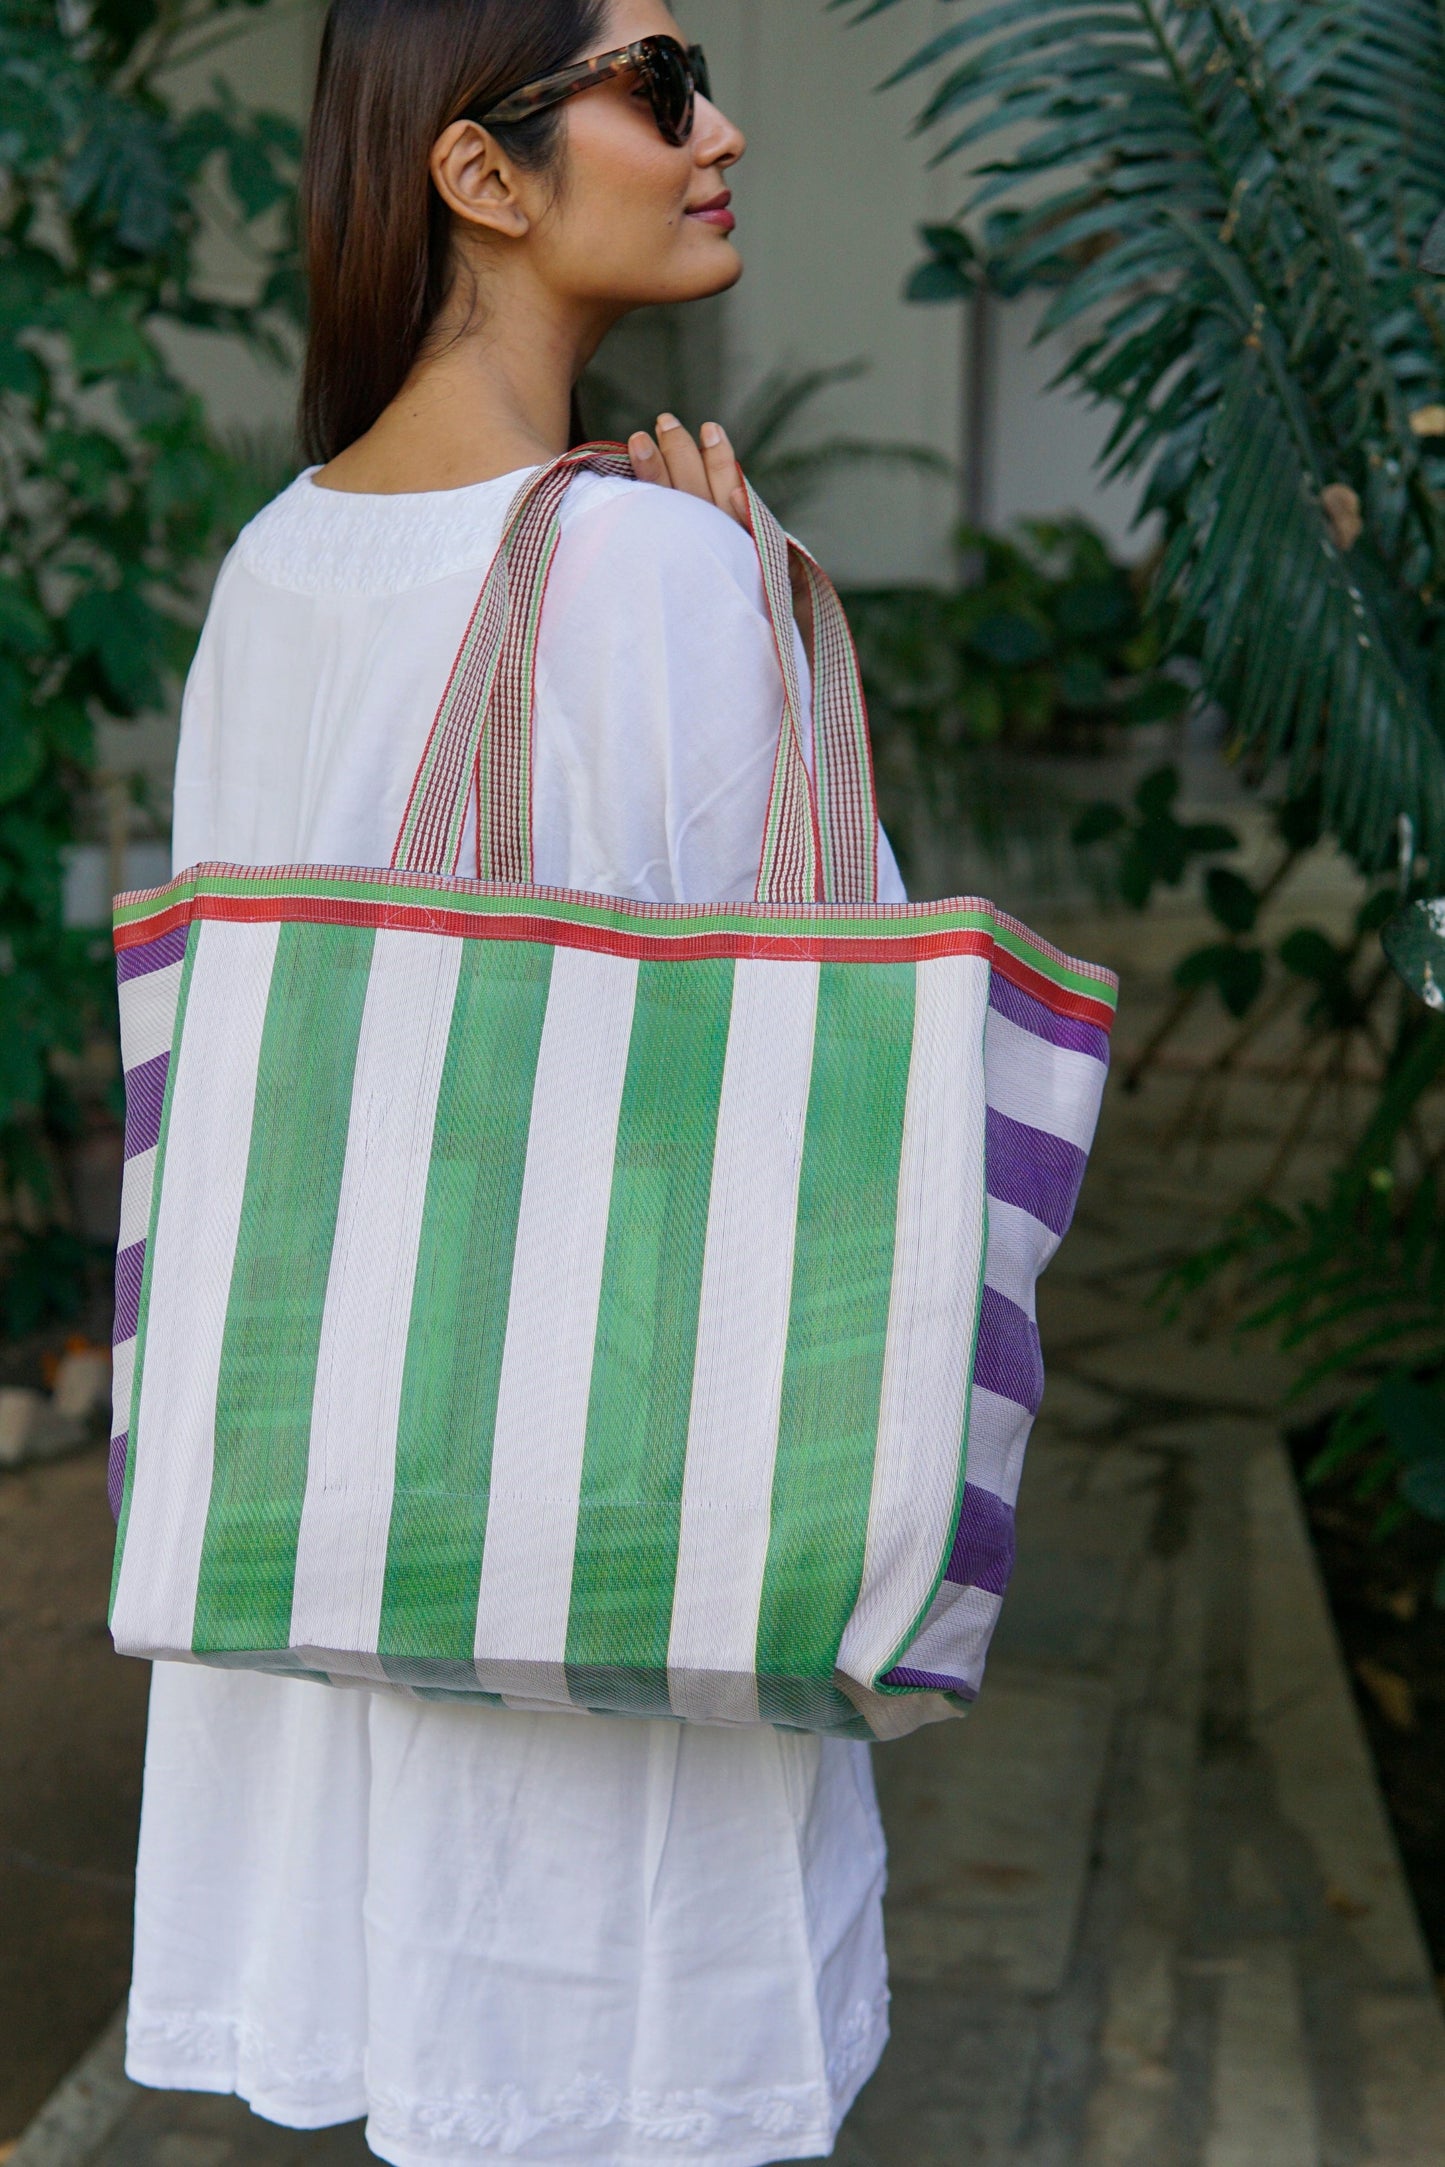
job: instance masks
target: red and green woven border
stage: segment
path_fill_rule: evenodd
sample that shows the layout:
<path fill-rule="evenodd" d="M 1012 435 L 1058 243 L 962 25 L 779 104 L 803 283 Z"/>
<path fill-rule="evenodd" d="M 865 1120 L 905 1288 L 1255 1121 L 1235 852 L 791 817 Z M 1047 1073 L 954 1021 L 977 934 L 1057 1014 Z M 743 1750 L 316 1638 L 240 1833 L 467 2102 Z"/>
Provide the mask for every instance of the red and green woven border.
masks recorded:
<path fill-rule="evenodd" d="M 737 959 L 915 963 L 953 954 L 990 954 L 996 970 L 1057 1012 L 1110 1029 L 1119 989 L 1113 973 L 1068 957 L 988 902 L 970 898 L 914 905 L 816 905 L 777 909 L 751 903 L 692 905 L 653 904 L 546 888 L 517 888 L 382 869 L 287 866 L 259 869 L 210 863 L 195 867 L 163 888 L 120 896 L 115 909 L 116 950 L 145 944 L 182 925 L 208 920 L 366 926 L 466 938 L 533 941 L 648 961 Z"/>

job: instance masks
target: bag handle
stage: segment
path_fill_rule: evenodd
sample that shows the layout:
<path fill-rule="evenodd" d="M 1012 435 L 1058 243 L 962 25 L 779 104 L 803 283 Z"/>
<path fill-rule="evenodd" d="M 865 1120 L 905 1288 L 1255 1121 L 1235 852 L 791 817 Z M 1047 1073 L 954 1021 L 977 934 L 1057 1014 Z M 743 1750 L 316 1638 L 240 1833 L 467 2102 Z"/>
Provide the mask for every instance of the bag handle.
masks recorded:
<path fill-rule="evenodd" d="M 812 708 L 815 785 L 814 834 L 818 861 L 813 898 L 831 902 L 876 902 L 878 811 L 866 702 L 855 644 L 838 592 L 811 554 L 783 528 L 745 478 L 749 527 L 759 554 L 766 602 L 785 687 L 784 741 L 795 735 L 804 783 L 809 781 L 798 722 L 803 707 L 794 646 L 794 570 L 798 571 L 810 608 L 813 629 Z M 807 900 L 794 886 L 773 892 L 768 882 L 769 856 L 766 839 L 756 898 L 767 903 Z M 773 793 L 777 797 L 785 755 L 781 743 Z"/>
<path fill-rule="evenodd" d="M 560 536 L 560 510 L 567 490 L 582 471 L 635 479 L 624 447 L 596 443 L 569 453 L 524 483 L 509 509 L 498 549 L 468 624 L 417 771 L 393 855 L 393 868 L 432 874 L 456 872 L 471 794 L 477 792 L 478 877 L 508 884 L 532 885 L 532 747 L 537 639 L 542 607 Z M 761 562 L 765 599 L 783 680 L 784 706 L 756 890 L 757 901 L 775 904 L 877 899 L 877 812 L 864 697 L 853 641 L 837 594 L 814 560 L 784 532 L 748 484 L 748 522 Z M 801 691 L 793 643 L 792 563 L 811 604 L 814 623 L 814 785 L 803 750 Z"/>

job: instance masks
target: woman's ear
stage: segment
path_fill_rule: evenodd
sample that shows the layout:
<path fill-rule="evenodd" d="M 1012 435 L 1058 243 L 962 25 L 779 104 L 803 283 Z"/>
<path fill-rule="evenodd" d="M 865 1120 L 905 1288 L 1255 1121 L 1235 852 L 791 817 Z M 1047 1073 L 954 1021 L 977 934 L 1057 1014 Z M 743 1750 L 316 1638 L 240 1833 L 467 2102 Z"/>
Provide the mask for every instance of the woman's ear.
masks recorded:
<path fill-rule="evenodd" d="M 523 239 L 531 227 L 532 217 L 523 200 L 519 172 L 492 136 L 475 121 L 464 119 L 451 123 L 434 144 L 428 165 L 437 193 L 454 215 L 473 227 L 489 230 L 509 239 Z"/>

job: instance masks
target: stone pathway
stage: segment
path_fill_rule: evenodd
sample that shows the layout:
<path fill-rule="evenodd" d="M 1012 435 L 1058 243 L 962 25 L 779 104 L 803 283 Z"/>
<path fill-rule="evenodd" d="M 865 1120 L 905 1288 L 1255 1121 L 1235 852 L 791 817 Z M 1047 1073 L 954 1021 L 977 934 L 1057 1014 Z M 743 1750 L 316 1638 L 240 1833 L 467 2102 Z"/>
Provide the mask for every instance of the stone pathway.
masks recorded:
<path fill-rule="evenodd" d="M 1190 1187 L 1163 1174 L 1144 1133 L 1163 1110 L 1114 1101 L 1076 1231 L 1041 1291 L 1040 1320 L 1052 1379 L 1020 1502 L 1021 1558 L 983 1698 L 973 1717 L 878 1756 L 893 1849 L 894 2045 L 839 2147 L 847 2167 L 1438 2167 L 1445 2158 L 1445 2023 L 1340 1659 L 1276 1421 L 1285 1375 L 1265 1348 L 1194 1342 L 1143 1304 L 1188 1231 Z"/>
<path fill-rule="evenodd" d="M 1021 1560 L 983 1698 L 974 1716 L 881 1751 L 877 1759 L 892 1848 L 893 2045 L 840 2140 L 840 2167 L 1438 2167 L 1445 2158 L 1445 2024 L 1345 1679 L 1276 1425 L 1285 1375 L 1266 1350 L 1195 1341 L 1146 1305 L 1160 1269 L 1197 1230 L 1198 1189 L 1162 1170 L 1148 1133 L 1167 1111 L 1167 1086 L 1156 1103 L 1113 1100 L 1077 1229 L 1041 1293 L 1041 1324 L 1052 1377 L 1021 1500 Z M 358 2129 L 305 2136 L 269 2128 L 232 2101 L 140 2093 L 123 2081 L 114 2029 L 11 2154 L 12 2167 L 356 2167 L 368 2157 Z"/>

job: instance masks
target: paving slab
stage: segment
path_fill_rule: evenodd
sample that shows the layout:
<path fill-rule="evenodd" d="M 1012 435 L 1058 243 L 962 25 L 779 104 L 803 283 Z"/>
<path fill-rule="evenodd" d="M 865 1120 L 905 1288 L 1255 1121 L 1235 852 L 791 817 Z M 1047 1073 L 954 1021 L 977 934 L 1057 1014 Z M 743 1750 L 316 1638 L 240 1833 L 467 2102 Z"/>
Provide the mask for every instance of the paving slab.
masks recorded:
<path fill-rule="evenodd" d="M 145 1665 L 116 1659 L 105 1626 L 113 1531 L 105 1498 L 104 1454 L 90 1451 L 69 1460 L 0 1471 L 0 2140 L 14 2137 L 104 2024 L 125 1991 L 147 1681 Z"/>
<path fill-rule="evenodd" d="M 1211 2126 L 1204 2150 L 1204 2167 L 1319 2167 L 1320 2138 L 1314 2093 L 1309 2080 L 1298 1981 L 1287 1947 L 1268 1941 L 1240 1956 L 1220 1978 Z"/>
<path fill-rule="evenodd" d="M 986 1697 L 968 1722 L 934 1727 L 877 1756 L 880 1794 L 887 1823 L 909 1835 L 895 1848 L 891 1868 L 888 1934 L 891 1978 L 920 1986 L 991 1985 L 1022 1995 L 1057 1993 L 1070 1961 L 1087 1878 L 1098 1799 L 1113 1716 L 1113 1690 L 1105 1680 L 1061 1678 L 1007 1663 L 996 1666 Z"/>
<path fill-rule="evenodd" d="M 1283 1406 L 1295 1374 L 1286 1359 L 1261 1340 L 1240 1344 L 1216 1337 L 1197 1341 L 1180 1330 L 1162 1327 L 1118 1341 L 1098 1342 L 1072 1357 L 1079 1377 L 1110 1391 L 1196 1402 L 1203 1408 L 1229 1408 L 1246 1411 Z"/>

